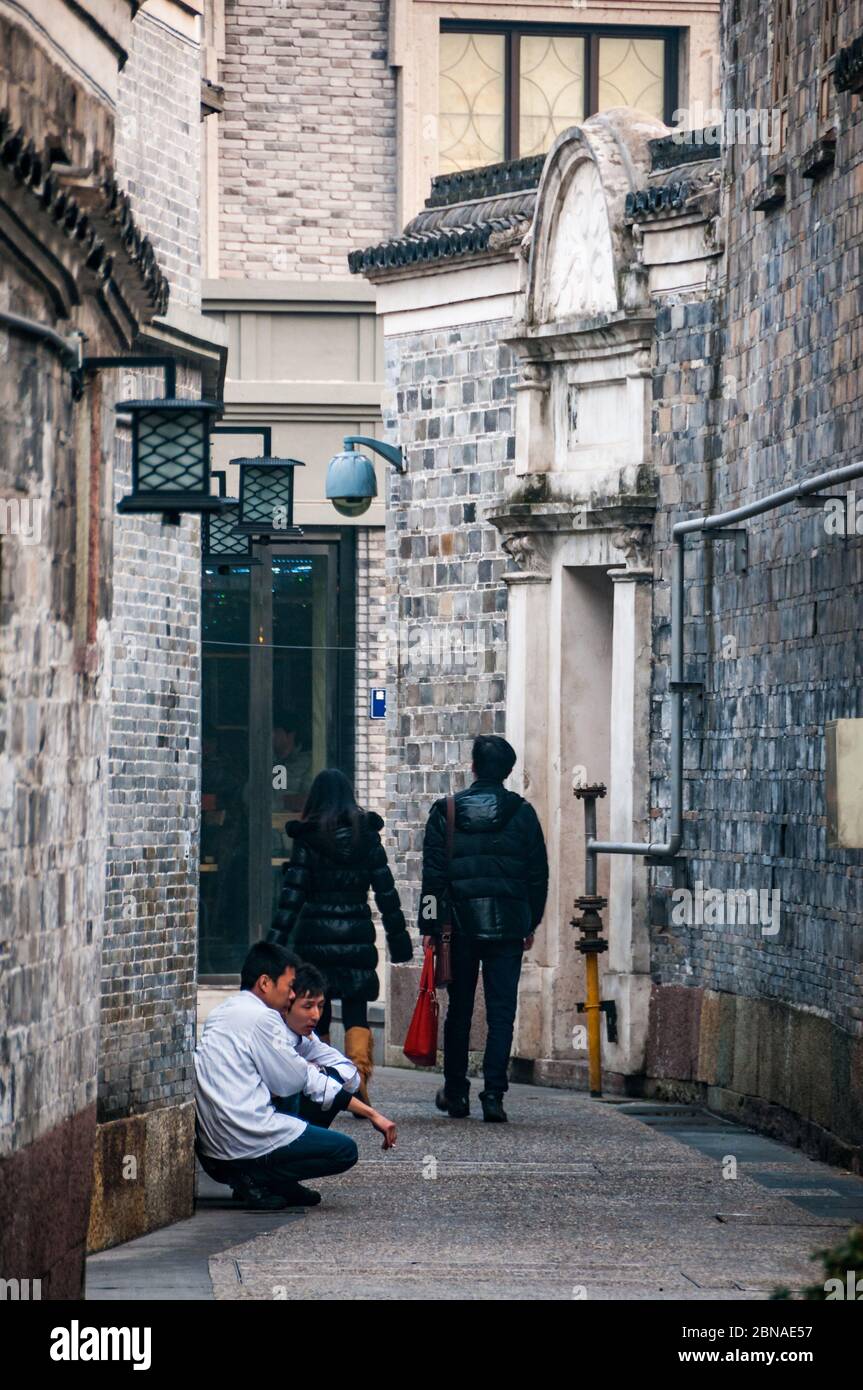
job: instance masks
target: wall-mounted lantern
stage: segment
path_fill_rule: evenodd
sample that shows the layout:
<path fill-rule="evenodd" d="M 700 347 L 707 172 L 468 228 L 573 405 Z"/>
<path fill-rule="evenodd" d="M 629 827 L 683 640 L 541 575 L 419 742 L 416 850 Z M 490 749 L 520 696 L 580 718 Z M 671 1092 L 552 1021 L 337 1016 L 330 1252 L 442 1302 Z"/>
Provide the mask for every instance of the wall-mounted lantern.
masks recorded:
<path fill-rule="evenodd" d="M 363 445 L 387 460 L 401 473 L 407 472 L 403 449 L 368 437 L 360 436 L 348 436 L 343 439 L 344 451 L 333 457 L 328 466 L 326 485 L 326 496 L 341 515 L 358 516 L 367 511 L 377 494 L 377 486 L 373 461 L 353 446 Z"/>
<path fill-rule="evenodd" d="M 115 409 L 132 416 L 132 493 L 119 501 L 118 510 L 123 513 L 160 512 L 176 519 L 180 513 L 220 511 L 224 500 L 211 494 L 209 457 L 211 428 L 223 410 L 220 402 L 167 398 L 120 402 Z"/>
<path fill-rule="evenodd" d="M 87 373 L 118 368 L 158 368 L 164 372 L 164 398 L 118 402 L 115 408 L 119 415 L 130 415 L 132 426 L 132 493 L 117 504 L 121 513 L 161 513 L 166 521 L 178 523 L 181 513 L 203 513 L 220 510 L 224 504 L 221 498 L 211 494 L 209 459 L 209 437 L 215 421 L 223 412 L 223 404 L 217 401 L 176 398 L 176 361 L 173 357 L 154 355 L 84 356 L 72 375 L 75 399 L 80 399 Z"/>
<path fill-rule="evenodd" d="M 300 460 L 264 456 L 257 458 L 241 458 L 230 461 L 239 467 L 240 476 L 239 499 L 239 512 L 236 528 L 237 532 L 263 540 L 277 539 L 287 536 L 303 536 L 302 529 L 293 525 L 294 467 L 305 466 Z"/>
<path fill-rule="evenodd" d="M 251 537 L 240 534 L 235 530 L 239 517 L 239 503 L 224 501 L 221 511 L 204 514 L 202 528 L 202 563 L 206 566 L 213 566 L 225 573 L 233 567 L 245 568 L 259 565 L 259 561 L 253 557 Z M 212 477 L 219 484 L 219 497 L 226 498 L 226 475 L 223 471 L 213 470 Z"/>

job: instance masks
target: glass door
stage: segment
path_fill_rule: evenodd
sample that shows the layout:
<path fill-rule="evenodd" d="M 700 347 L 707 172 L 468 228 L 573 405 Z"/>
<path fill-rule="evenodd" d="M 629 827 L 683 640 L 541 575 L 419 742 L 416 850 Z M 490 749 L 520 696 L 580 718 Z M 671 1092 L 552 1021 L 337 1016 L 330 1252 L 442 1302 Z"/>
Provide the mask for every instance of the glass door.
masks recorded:
<path fill-rule="evenodd" d="M 250 626 L 251 616 L 250 569 L 217 571 L 206 567 L 203 577 L 202 612 L 202 737 L 199 930 L 201 974 L 233 974 L 238 969 L 239 941 L 246 942 L 249 863 Z"/>
<path fill-rule="evenodd" d="M 203 584 L 202 798 L 200 930 L 200 976 L 212 978 L 236 975 L 250 943 L 266 937 L 278 899 L 282 865 L 292 852 L 286 824 L 300 815 L 313 777 L 326 766 L 339 766 L 352 777 L 353 741 L 345 735 L 353 713 L 353 611 L 342 599 L 354 589 L 343 572 L 352 559 L 351 547 L 326 539 L 255 547 L 256 565 L 224 573 L 205 566 Z"/>

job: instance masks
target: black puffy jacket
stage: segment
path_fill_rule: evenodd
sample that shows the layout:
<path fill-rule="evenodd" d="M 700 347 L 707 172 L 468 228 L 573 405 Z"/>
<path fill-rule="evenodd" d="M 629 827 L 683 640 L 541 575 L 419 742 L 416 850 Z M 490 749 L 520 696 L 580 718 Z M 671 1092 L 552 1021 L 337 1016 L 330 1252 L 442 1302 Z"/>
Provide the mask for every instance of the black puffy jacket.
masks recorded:
<path fill-rule="evenodd" d="M 435 910 L 450 890 L 454 931 L 460 931 L 479 941 L 525 939 L 540 923 L 546 903 L 548 880 L 547 854 L 542 829 L 533 807 L 519 795 L 505 789 L 501 783 L 479 779 L 455 797 L 455 823 L 451 866 L 447 869 L 446 834 L 446 799 L 436 801 L 430 813 L 424 838 L 422 891 L 418 925 L 422 934 L 437 936 L 440 929 Z"/>
<path fill-rule="evenodd" d="M 294 842 L 291 860 L 283 866 L 283 887 L 269 940 L 288 947 L 324 973 L 330 997 L 372 1000 L 378 998 L 377 955 L 374 926 L 367 896 L 371 887 L 385 928 L 390 958 L 398 964 L 412 959 L 413 948 L 380 835 L 384 822 L 376 813 L 365 811 L 356 843 L 347 824 L 338 828 L 333 841 L 325 840 L 314 821 L 290 821 L 285 829 Z"/>

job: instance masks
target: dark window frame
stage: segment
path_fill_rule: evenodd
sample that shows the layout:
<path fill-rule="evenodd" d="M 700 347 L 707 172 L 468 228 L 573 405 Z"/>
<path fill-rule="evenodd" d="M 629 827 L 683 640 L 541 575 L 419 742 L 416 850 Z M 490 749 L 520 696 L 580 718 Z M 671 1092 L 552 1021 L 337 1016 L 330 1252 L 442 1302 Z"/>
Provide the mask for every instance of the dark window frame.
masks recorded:
<path fill-rule="evenodd" d="M 440 21 L 440 33 L 466 33 L 503 34 L 505 38 L 504 71 L 504 160 L 509 161 L 519 157 L 520 94 L 520 46 L 517 41 L 522 35 L 585 37 L 585 119 L 598 112 L 599 66 L 599 40 L 604 37 L 615 38 L 624 37 L 662 39 L 665 43 L 664 87 L 663 99 L 665 124 L 671 125 L 673 113 L 678 107 L 680 44 L 681 29 L 657 26 L 589 25 L 533 22 L 450 20 Z"/>

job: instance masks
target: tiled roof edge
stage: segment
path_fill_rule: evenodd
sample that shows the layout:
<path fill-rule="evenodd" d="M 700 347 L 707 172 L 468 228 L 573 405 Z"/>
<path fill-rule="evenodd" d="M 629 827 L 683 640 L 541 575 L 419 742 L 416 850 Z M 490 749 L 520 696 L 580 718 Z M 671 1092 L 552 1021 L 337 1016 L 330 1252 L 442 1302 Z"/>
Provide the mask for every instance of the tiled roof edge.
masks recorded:
<path fill-rule="evenodd" d="M 378 270 L 394 269 L 411 264 L 429 263 L 471 255 L 497 248 L 490 246 L 493 237 L 499 236 L 506 240 L 506 234 L 515 234 L 529 225 L 530 219 L 512 216 L 498 219 L 472 226 L 398 237 L 349 253 L 348 258 L 349 269 L 355 274 Z"/>
<path fill-rule="evenodd" d="M 676 131 L 672 134 L 648 141 L 652 172 L 668 170 L 690 163 L 719 159 L 721 155 L 721 140 L 706 138 L 714 133 L 714 128 L 709 127 L 705 130 Z"/>
<path fill-rule="evenodd" d="M 73 171 L 66 173 L 37 151 L 32 139 L 27 139 L 23 127 L 13 131 L 8 113 L 0 109 L 0 165 L 5 166 L 19 184 L 28 189 L 43 210 L 81 250 L 86 267 L 106 281 L 111 278 L 118 258 L 122 259 L 139 286 L 139 308 L 145 307 L 152 316 L 167 312 L 170 288 L 149 238 L 141 232 L 134 219 L 128 195 L 120 189 L 110 169 L 90 174 Z"/>
<path fill-rule="evenodd" d="M 537 187 L 543 168 L 546 156 L 542 154 L 437 176 L 432 181 L 431 193 L 425 204 L 427 208 L 443 207 L 452 204 L 525 191 Z"/>
<path fill-rule="evenodd" d="M 627 194 L 625 202 L 625 216 L 628 220 L 641 222 L 654 217 L 670 216 L 702 207 L 704 198 L 715 199 L 718 195 L 718 186 L 715 175 L 693 180 L 672 180 L 663 185 L 652 185 Z"/>

